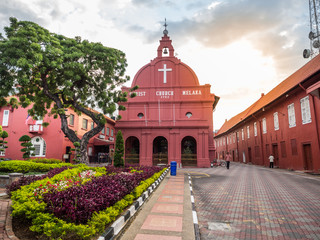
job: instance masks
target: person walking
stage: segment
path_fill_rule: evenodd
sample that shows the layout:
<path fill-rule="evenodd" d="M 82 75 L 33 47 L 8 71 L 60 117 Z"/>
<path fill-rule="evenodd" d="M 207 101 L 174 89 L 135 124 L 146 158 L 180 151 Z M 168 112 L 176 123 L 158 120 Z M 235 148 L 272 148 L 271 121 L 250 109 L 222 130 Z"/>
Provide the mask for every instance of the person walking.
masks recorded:
<path fill-rule="evenodd" d="M 271 154 L 269 157 L 269 159 L 270 163 L 269 168 L 273 168 L 274 166 L 274 156 Z"/>
<path fill-rule="evenodd" d="M 226 158 L 226 167 L 228 170 L 230 166 L 230 162 L 232 159 L 232 157 L 230 153 L 228 152 L 227 151 Z"/>

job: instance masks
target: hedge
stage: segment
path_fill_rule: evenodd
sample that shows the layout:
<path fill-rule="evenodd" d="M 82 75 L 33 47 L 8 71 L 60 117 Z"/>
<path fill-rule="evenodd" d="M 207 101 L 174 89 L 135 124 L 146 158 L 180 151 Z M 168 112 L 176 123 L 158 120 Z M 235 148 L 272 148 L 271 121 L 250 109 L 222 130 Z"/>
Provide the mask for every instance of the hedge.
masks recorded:
<path fill-rule="evenodd" d="M 10 161 L 4 161 L 0 162 L 0 172 L 6 172 L 10 173 L 15 172 L 21 173 L 34 172 L 47 172 L 51 170 L 51 169 L 58 168 L 65 166 L 74 166 L 73 164 L 69 163 L 49 164 L 32 162 L 28 161 L 18 160 L 12 160 Z"/>

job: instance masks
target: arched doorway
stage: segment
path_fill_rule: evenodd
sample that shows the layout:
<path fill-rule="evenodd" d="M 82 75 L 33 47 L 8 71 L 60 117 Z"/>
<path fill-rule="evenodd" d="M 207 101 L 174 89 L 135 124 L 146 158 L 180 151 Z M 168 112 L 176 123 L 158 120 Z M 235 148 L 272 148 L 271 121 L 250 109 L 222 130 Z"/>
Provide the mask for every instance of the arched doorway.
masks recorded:
<path fill-rule="evenodd" d="M 125 143 L 125 163 L 128 164 L 139 164 L 139 157 L 140 145 L 139 140 L 137 137 L 131 136 L 132 137 L 128 137 Z"/>
<path fill-rule="evenodd" d="M 181 147 L 181 160 L 182 166 L 197 166 L 197 146 L 196 141 L 193 137 L 189 136 L 182 138 Z"/>
<path fill-rule="evenodd" d="M 168 164 L 168 144 L 167 139 L 161 136 L 157 137 L 156 137 L 153 142 L 153 165 L 164 164 Z"/>

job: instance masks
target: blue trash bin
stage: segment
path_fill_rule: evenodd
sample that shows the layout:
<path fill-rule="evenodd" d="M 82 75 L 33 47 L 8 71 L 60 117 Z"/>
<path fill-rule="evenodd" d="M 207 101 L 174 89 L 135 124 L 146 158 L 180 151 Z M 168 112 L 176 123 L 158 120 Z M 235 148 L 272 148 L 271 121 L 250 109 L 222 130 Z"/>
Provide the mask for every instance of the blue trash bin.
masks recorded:
<path fill-rule="evenodd" d="M 171 169 L 170 174 L 172 176 L 176 176 L 177 164 L 177 162 L 173 161 L 170 163 L 171 168 L 169 169 Z"/>

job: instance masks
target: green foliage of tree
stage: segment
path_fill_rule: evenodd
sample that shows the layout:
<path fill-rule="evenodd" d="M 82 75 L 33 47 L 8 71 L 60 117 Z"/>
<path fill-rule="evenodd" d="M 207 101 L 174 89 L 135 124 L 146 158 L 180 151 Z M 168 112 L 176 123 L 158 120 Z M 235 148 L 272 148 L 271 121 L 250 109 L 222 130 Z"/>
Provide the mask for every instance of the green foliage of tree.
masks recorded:
<path fill-rule="evenodd" d="M 117 133 L 116 138 L 115 148 L 114 159 L 114 165 L 115 167 L 119 167 L 124 166 L 124 158 L 123 160 L 124 154 L 124 143 L 123 136 L 121 131 L 120 129 Z"/>
<path fill-rule="evenodd" d="M 35 154 L 33 154 L 33 152 L 35 149 L 32 144 L 31 141 L 31 137 L 27 135 L 24 135 L 20 137 L 19 140 L 21 142 L 21 146 L 24 147 L 20 150 L 23 154 L 23 158 L 26 159 L 30 158 L 31 156 L 35 156 Z"/>
<path fill-rule="evenodd" d="M 125 54 L 119 50 L 106 47 L 99 43 L 92 43 L 79 37 L 69 38 L 59 34 L 51 33 L 46 29 L 32 22 L 26 21 L 19 21 L 15 18 L 10 18 L 10 26 L 4 28 L 6 37 L 0 36 L 0 104 L 9 94 L 19 96 L 19 103 L 23 107 L 33 106 L 27 112 L 32 116 L 43 117 L 50 112 L 56 119 L 59 115 L 61 122 L 61 128 L 64 133 L 71 141 L 80 143 L 80 162 L 88 163 L 87 150 L 88 141 L 102 130 L 106 122 L 104 114 L 112 114 L 117 108 L 116 102 L 120 104 L 118 110 L 125 110 L 121 103 L 127 101 L 128 93 L 122 91 L 118 88 L 130 78 L 124 75 L 127 66 Z M 74 130 L 69 128 L 67 120 L 68 115 L 66 108 L 74 109 L 78 114 L 87 114 L 95 123 L 96 127 L 84 134 L 80 140 Z M 90 109 L 100 108 L 103 114 L 99 114 Z M 133 88 L 130 92 L 130 97 L 136 96 L 132 92 L 137 88 Z"/>

